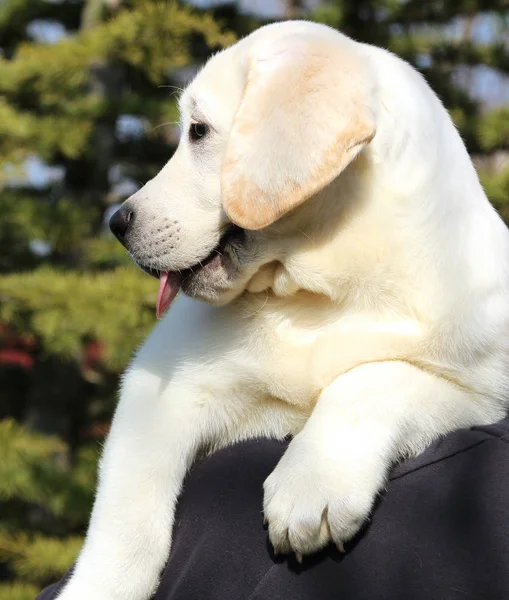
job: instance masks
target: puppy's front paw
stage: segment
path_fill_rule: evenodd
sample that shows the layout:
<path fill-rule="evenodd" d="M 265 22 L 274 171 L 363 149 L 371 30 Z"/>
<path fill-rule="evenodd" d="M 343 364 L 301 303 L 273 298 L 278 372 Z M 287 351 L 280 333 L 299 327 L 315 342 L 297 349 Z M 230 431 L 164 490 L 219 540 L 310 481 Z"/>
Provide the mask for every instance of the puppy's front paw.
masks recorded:
<path fill-rule="evenodd" d="M 370 514 L 376 496 L 381 484 L 380 477 L 372 473 L 372 465 L 360 464 L 352 456 L 348 457 L 343 454 L 337 457 L 324 459 L 307 444 L 296 437 L 276 468 L 264 483 L 264 514 L 269 526 L 269 537 L 276 553 L 295 552 L 298 561 L 302 561 L 302 555 L 312 553 L 322 548 L 332 541 L 343 552 L 343 543 L 354 537 Z"/>

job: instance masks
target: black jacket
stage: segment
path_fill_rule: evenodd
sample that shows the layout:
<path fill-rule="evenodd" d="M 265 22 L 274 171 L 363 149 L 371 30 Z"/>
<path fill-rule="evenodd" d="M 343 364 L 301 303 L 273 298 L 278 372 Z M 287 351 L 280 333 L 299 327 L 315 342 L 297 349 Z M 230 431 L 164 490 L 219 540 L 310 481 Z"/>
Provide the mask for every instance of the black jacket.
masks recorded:
<path fill-rule="evenodd" d="M 330 548 L 298 565 L 294 559 L 274 557 L 268 543 L 262 515 L 262 484 L 285 450 L 286 444 L 268 440 L 247 442 L 220 452 L 196 465 L 188 478 L 180 504 L 171 555 L 154 600 L 509 600 L 509 418 L 496 425 L 459 431 L 434 444 L 422 455 L 394 468 L 386 493 L 380 499 L 370 522 L 356 540 L 346 545 L 346 555 Z M 61 584 L 56 584 L 39 595 L 37 600 L 52 600 Z"/>

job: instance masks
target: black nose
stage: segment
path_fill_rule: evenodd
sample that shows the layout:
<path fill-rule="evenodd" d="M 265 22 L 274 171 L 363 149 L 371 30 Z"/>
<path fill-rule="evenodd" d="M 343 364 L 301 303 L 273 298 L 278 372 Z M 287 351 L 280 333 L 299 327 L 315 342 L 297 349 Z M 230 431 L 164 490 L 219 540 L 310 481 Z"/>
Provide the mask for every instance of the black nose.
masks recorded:
<path fill-rule="evenodd" d="M 117 238 L 121 243 L 124 243 L 126 234 L 134 219 L 134 213 L 131 208 L 126 207 L 122 207 L 113 214 L 109 222 L 109 226 L 112 232 Z"/>

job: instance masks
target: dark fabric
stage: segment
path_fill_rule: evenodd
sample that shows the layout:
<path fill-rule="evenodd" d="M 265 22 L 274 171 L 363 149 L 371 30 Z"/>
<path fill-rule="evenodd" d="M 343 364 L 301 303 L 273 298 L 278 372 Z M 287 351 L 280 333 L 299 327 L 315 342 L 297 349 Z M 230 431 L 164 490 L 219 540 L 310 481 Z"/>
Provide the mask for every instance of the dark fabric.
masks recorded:
<path fill-rule="evenodd" d="M 356 539 L 346 546 L 346 555 L 330 548 L 316 556 L 304 558 L 302 567 L 293 559 L 275 559 L 269 546 L 261 512 L 263 482 L 284 452 L 286 444 L 268 440 L 247 442 L 222 451 L 196 465 L 187 481 L 179 507 L 172 552 L 154 600 L 467 600 L 509 600 L 509 418 L 496 425 L 455 432 L 432 446 L 418 458 L 407 461 L 394 469 L 386 492 L 380 499 L 370 522 Z M 57 592 L 53 586 L 39 595 L 37 600 L 52 600 Z"/>

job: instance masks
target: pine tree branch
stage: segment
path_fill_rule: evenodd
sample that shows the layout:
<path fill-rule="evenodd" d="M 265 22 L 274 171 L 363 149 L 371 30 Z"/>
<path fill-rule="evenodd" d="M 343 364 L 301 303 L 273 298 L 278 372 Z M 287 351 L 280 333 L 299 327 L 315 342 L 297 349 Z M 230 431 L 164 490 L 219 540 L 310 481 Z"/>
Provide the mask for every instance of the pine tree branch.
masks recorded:
<path fill-rule="evenodd" d="M 444 2 L 443 0 L 408 0 L 405 2 L 399 2 L 398 8 L 393 17 L 395 22 L 406 23 L 424 22 L 438 24 L 444 24 L 450 22 L 453 18 L 462 17 L 470 17 L 473 13 L 488 12 L 503 12 L 509 10 L 509 0 L 448 0 Z"/>

